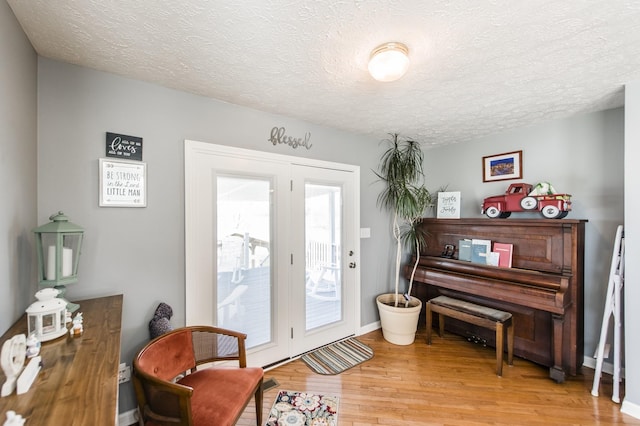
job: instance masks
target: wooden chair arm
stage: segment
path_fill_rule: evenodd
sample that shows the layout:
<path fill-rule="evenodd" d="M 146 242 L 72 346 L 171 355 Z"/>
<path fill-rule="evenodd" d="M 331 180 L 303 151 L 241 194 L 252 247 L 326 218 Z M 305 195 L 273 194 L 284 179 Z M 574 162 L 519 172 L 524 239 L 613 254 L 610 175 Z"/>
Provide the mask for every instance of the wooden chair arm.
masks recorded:
<path fill-rule="evenodd" d="M 213 326 L 205 326 L 201 327 L 204 328 L 212 332 L 236 337 L 240 339 L 246 339 L 247 335 L 244 333 L 239 332 L 232 330 L 222 328 Z M 198 327 L 194 327 L 194 329 L 200 328 Z"/>
<path fill-rule="evenodd" d="M 143 414 L 145 419 L 152 419 L 158 422 L 176 423 L 176 425 L 189 424 L 187 420 L 191 417 L 191 407 L 190 400 L 193 393 L 193 389 L 187 386 L 162 380 L 134 368 L 133 383 L 136 396 L 140 404 L 143 408 Z"/>
<path fill-rule="evenodd" d="M 211 362 L 222 361 L 237 360 L 241 368 L 246 368 L 246 351 L 245 342 L 247 335 L 244 333 L 218 327 L 210 326 L 189 326 L 193 335 L 198 335 L 198 333 L 207 333 L 222 336 L 226 336 L 236 339 L 235 343 L 237 350 L 237 354 L 230 354 L 222 355 L 218 354 L 214 355 L 209 355 L 197 358 L 196 364 L 198 365 Z M 194 342 L 194 348 L 197 346 Z"/>

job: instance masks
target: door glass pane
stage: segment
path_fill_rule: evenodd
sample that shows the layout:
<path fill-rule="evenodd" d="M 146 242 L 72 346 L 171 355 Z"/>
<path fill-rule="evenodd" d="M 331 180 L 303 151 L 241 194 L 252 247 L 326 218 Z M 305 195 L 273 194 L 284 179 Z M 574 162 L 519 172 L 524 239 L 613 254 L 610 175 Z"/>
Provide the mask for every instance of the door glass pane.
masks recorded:
<path fill-rule="evenodd" d="M 305 207 L 306 295 L 305 299 L 306 331 L 342 320 L 342 279 L 341 275 L 342 207 L 342 196 L 340 186 L 334 186 L 305 183 Z"/>
<path fill-rule="evenodd" d="M 271 239 L 271 209 L 270 205 L 271 183 L 269 179 L 222 176 L 218 176 L 217 181 L 217 319 L 218 326 L 242 332 L 247 334 L 246 348 L 251 348 L 271 341 L 271 308 L 272 304 L 270 243 Z"/>

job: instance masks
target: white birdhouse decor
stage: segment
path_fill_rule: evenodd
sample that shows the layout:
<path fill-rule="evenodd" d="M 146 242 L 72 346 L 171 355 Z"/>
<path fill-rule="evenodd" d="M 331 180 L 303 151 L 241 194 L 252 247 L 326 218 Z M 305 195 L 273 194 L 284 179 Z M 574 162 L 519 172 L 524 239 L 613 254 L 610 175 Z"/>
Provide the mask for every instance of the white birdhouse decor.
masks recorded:
<path fill-rule="evenodd" d="M 28 307 L 26 311 L 28 322 L 28 334 L 35 333 L 38 338 L 41 342 L 48 341 L 62 336 L 67 332 L 66 325 L 66 300 L 55 297 L 59 294 L 59 291 L 53 288 L 47 288 L 39 291 L 35 294 L 37 300 Z"/>

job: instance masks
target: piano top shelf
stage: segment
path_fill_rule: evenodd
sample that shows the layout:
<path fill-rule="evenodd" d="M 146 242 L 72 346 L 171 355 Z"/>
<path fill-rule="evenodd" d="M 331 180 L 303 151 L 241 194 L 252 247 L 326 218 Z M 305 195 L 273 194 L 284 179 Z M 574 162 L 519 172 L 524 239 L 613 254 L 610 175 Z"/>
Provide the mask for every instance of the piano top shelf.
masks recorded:
<path fill-rule="evenodd" d="M 553 223 L 555 226 L 564 224 L 567 225 L 589 222 L 587 219 L 573 219 L 569 218 L 557 219 L 520 219 L 511 217 L 504 219 L 492 219 L 483 217 L 473 218 L 449 219 L 439 219 L 426 217 L 422 219 L 422 223 L 445 223 L 456 224 L 466 226 L 474 224 L 478 224 L 484 226 L 490 225 L 503 226 L 525 225 L 526 226 L 546 226 Z"/>
<path fill-rule="evenodd" d="M 483 239 L 502 243 L 513 244 L 513 268 L 554 274 L 569 275 L 576 265 L 577 260 L 575 254 L 584 244 L 584 227 L 587 220 L 577 219 L 562 219 L 558 220 L 546 219 L 444 219 L 424 218 L 421 225 L 427 233 L 426 244 L 422 254 L 433 257 L 439 257 L 447 244 L 455 246 L 454 258 L 458 258 L 459 241 L 463 239 Z"/>

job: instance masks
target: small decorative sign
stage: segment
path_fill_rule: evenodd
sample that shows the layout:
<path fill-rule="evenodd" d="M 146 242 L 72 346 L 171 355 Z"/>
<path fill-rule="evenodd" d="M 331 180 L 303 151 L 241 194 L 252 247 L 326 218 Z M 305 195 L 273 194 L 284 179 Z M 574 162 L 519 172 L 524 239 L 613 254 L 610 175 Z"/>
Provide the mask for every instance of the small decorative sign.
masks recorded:
<path fill-rule="evenodd" d="M 271 131 L 270 138 L 267 140 L 272 143 L 274 146 L 278 144 L 286 144 L 290 146 L 295 149 L 300 146 L 304 146 L 308 149 L 310 149 L 312 145 L 309 141 L 310 139 L 310 132 L 305 133 L 304 138 L 295 138 L 291 136 L 285 135 L 285 127 L 273 127 Z"/>
<path fill-rule="evenodd" d="M 131 136 L 107 132 L 106 135 L 106 156 L 129 160 L 142 161 L 142 143 L 143 139 L 141 137 Z"/>
<path fill-rule="evenodd" d="M 146 163 L 134 161 L 99 159 L 99 184 L 100 188 L 99 201 L 99 206 L 104 207 L 146 207 Z"/>
<path fill-rule="evenodd" d="M 461 194 L 458 190 L 457 192 L 438 192 L 437 219 L 460 219 L 460 200 Z"/>

